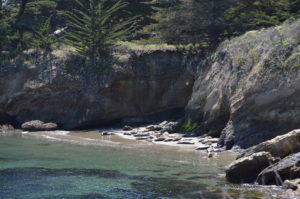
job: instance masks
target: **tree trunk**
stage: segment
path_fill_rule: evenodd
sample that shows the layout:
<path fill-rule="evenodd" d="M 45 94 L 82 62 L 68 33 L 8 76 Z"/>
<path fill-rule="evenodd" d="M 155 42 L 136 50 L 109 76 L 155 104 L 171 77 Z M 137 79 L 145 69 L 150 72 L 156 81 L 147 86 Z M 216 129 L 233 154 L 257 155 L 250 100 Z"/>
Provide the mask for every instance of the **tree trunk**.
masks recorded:
<path fill-rule="evenodd" d="M 22 0 L 20 6 L 17 17 L 17 20 L 18 22 L 24 13 L 26 8 L 26 6 L 28 2 L 28 0 Z"/>

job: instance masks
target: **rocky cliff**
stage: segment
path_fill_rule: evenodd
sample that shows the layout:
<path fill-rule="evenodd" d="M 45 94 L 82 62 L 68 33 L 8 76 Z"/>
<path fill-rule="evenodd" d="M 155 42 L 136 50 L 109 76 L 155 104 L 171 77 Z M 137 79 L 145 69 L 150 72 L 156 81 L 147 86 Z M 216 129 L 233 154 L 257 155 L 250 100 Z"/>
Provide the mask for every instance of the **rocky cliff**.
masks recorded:
<path fill-rule="evenodd" d="M 286 22 L 280 26 L 272 28 L 249 32 L 244 35 L 222 43 L 213 55 L 205 61 L 199 69 L 192 96 L 186 108 L 186 117 L 200 124 L 195 133 L 202 134 L 212 131 L 218 131 L 222 132 L 220 145 L 225 145 L 228 149 L 235 145 L 246 148 L 279 135 L 300 127 L 300 20 L 295 20 Z"/>
<path fill-rule="evenodd" d="M 174 52 L 169 52 L 155 51 L 129 57 L 108 73 L 106 72 L 97 76 L 94 83 L 80 81 L 80 73 L 67 73 L 73 70 L 66 70 L 61 66 L 66 65 L 77 65 L 76 61 L 67 61 L 62 58 L 52 55 L 51 61 L 36 61 L 32 63 L 35 59 L 30 57 L 26 59 L 20 64 L 14 64 L 0 68 L 0 123 L 15 121 L 20 124 L 27 121 L 39 119 L 45 122 L 54 122 L 58 124 L 60 128 L 70 129 L 97 126 L 123 118 L 130 117 L 137 117 L 151 114 L 180 109 L 184 109 L 191 95 L 194 79 L 193 71 L 189 70 L 190 60 L 187 56 Z M 76 67 L 75 72 L 80 71 L 80 67 Z"/>

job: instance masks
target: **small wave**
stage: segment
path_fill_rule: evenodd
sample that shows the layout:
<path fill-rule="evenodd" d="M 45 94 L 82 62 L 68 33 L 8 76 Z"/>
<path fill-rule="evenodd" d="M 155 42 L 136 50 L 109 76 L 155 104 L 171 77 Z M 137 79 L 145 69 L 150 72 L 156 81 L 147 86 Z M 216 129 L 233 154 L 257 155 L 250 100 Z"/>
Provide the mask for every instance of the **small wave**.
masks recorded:
<path fill-rule="evenodd" d="M 38 134 L 45 135 L 43 134 L 52 135 L 67 135 L 71 132 L 67 131 L 63 131 L 59 130 L 57 131 L 47 131 L 35 132 L 23 131 L 22 134 Z"/>
<path fill-rule="evenodd" d="M 71 132 L 67 131 L 46 131 L 43 133 L 47 134 L 52 135 L 67 135 Z"/>
<path fill-rule="evenodd" d="M 49 136 L 45 135 L 42 135 L 40 136 L 51 140 L 63 141 L 63 139 L 61 139 Z"/>

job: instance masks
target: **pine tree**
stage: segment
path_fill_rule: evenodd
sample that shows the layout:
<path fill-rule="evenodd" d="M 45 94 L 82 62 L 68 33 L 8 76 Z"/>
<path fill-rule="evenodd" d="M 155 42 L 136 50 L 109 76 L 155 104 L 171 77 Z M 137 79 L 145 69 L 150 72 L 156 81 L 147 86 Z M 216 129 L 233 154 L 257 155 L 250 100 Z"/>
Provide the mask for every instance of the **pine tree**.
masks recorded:
<path fill-rule="evenodd" d="M 255 0 L 251 1 L 247 0 L 236 0 L 236 2 L 231 8 L 227 10 L 226 15 L 225 21 L 228 23 L 230 28 L 229 31 L 236 34 L 241 34 L 248 30 L 257 29 L 277 25 L 279 24 L 291 16 L 290 11 L 289 13 L 290 4 L 289 0 Z"/>
<path fill-rule="evenodd" d="M 12 27 L 13 17 L 12 10 L 8 7 L 3 5 L 5 1 L 1 0 L 0 3 L 0 54 L 2 51 L 6 51 L 10 50 L 11 46 L 10 40 L 11 40 L 14 34 L 13 35 Z"/>
<path fill-rule="evenodd" d="M 88 57 L 93 58 L 100 57 L 108 53 L 111 48 L 115 45 L 116 41 L 126 38 L 128 35 L 134 31 L 137 18 L 135 17 L 128 19 L 119 20 L 115 18 L 115 14 L 119 11 L 127 6 L 127 4 L 120 1 L 112 5 L 107 5 L 108 0 L 89 0 L 86 2 L 78 0 L 75 0 L 81 9 L 74 9 L 73 12 L 67 12 L 66 15 L 69 21 L 68 26 L 68 31 L 65 36 L 65 41 L 69 44 L 75 47 L 78 52 L 79 53 Z"/>
<path fill-rule="evenodd" d="M 56 37 L 52 34 L 51 29 L 51 17 L 49 17 L 45 22 L 40 25 L 40 27 L 36 30 L 35 31 L 34 37 L 31 43 L 31 45 L 35 47 L 46 51 L 47 52 L 51 51 L 52 47 L 52 46 L 56 41 Z"/>
<path fill-rule="evenodd" d="M 192 0 L 188 1 L 180 0 L 175 0 L 171 1 L 165 1 L 157 7 L 157 11 L 152 18 L 158 23 L 145 27 L 144 31 L 149 32 L 154 32 L 161 38 L 163 42 L 172 43 L 206 43 L 212 46 L 220 40 L 223 36 L 224 30 L 226 27 L 222 20 L 225 11 L 232 4 L 232 0 Z"/>
<path fill-rule="evenodd" d="M 300 0 L 290 0 L 290 10 L 292 14 L 296 16 L 299 15 L 300 15 Z"/>

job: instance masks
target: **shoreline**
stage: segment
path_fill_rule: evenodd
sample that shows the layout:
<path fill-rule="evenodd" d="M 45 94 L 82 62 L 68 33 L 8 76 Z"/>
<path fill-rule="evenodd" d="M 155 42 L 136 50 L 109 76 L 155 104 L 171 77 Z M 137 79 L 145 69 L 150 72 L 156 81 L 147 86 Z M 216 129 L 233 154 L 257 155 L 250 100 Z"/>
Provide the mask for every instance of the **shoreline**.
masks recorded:
<path fill-rule="evenodd" d="M 50 140 L 65 141 L 76 143 L 80 144 L 82 141 L 86 145 L 91 145 L 98 144 L 99 141 L 103 142 L 102 144 L 106 143 L 113 144 L 123 144 L 156 145 L 170 147 L 175 147 L 181 150 L 190 151 L 198 151 L 206 154 L 210 158 L 217 154 L 221 152 L 229 152 L 235 154 L 239 154 L 232 151 L 228 151 L 221 148 L 217 147 L 218 138 L 213 138 L 209 136 L 187 137 L 183 136 L 186 134 L 176 133 L 172 133 L 157 131 L 149 130 L 149 127 L 158 126 L 154 125 L 148 125 L 150 126 L 133 128 L 129 130 L 125 130 L 120 128 L 113 128 L 93 129 L 89 130 L 67 131 L 63 130 L 47 131 L 24 131 L 17 129 L 10 131 L 2 132 L 1 134 L 6 134 L 12 132 L 19 132 L 24 136 L 28 135 L 42 137 Z"/>

